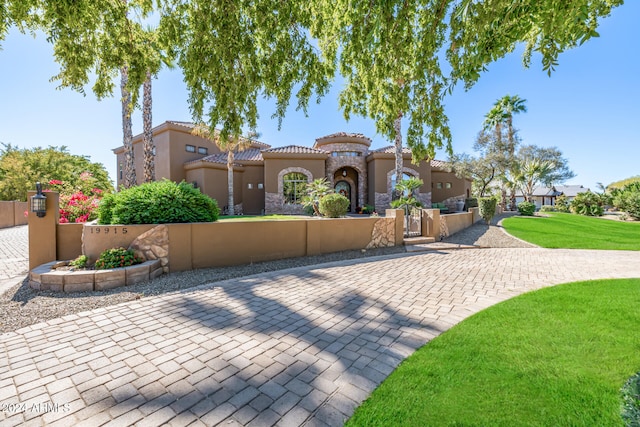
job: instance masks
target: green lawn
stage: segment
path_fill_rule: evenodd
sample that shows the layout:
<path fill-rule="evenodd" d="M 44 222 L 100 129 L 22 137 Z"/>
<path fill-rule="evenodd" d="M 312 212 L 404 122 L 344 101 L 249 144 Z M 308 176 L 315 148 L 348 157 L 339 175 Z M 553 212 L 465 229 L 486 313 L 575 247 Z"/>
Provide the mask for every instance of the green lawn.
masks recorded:
<path fill-rule="evenodd" d="M 625 279 L 584 282 L 562 285 L 522 295 L 476 314 L 438 337 L 411 356 L 357 409 L 347 426 L 622 426 L 620 389 L 631 376 L 640 370 L 640 349 L 638 341 L 638 327 L 640 323 L 640 279 Z"/>
<path fill-rule="evenodd" d="M 596 249 L 613 250 L 640 250 L 640 222 L 624 222 L 564 213 L 550 213 L 548 217 L 531 217 L 517 216 L 505 219 L 502 224 L 506 231 L 521 239 L 546 248 Z"/>

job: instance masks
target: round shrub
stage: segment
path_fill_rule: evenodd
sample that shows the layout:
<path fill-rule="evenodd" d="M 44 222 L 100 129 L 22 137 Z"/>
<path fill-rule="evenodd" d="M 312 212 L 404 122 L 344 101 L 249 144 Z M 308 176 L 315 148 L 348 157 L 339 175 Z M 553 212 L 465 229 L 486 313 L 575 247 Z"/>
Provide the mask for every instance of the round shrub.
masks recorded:
<path fill-rule="evenodd" d="M 175 223 L 210 222 L 217 221 L 219 214 L 219 209 L 216 201 L 186 182 L 176 183 L 165 179 L 161 181 L 147 183 L 124 190 L 114 195 L 113 199 L 108 199 L 99 205 L 99 224 L 152 224 Z"/>
<path fill-rule="evenodd" d="M 98 215 L 97 219 L 99 224 L 111 224 L 112 218 L 112 210 L 114 206 L 116 197 L 115 193 L 109 193 L 104 196 L 100 202 L 98 206 Z"/>
<path fill-rule="evenodd" d="M 517 208 L 520 214 L 524 216 L 531 216 L 534 214 L 535 210 L 536 207 L 534 203 L 523 201 L 523 202 L 518 203 Z"/>
<path fill-rule="evenodd" d="M 556 212 L 556 208 L 554 206 L 550 205 L 544 205 L 540 207 L 540 212 Z"/>
<path fill-rule="evenodd" d="M 101 253 L 99 258 L 94 265 L 96 270 L 120 268 L 142 263 L 144 260 L 136 256 L 133 250 L 121 248 L 116 248 L 112 249 L 109 249 Z"/>
<path fill-rule="evenodd" d="M 348 199 L 344 196 L 340 194 L 335 193 L 324 196 L 320 201 L 319 208 L 320 213 L 325 216 L 332 218 L 337 218 L 341 217 L 345 215 L 348 209 L 350 203 Z"/>
<path fill-rule="evenodd" d="M 487 224 L 490 224 L 491 220 L 495 216 L 497 202 L 495 198 L 491 197 L 492 198 L 480 198 L 478 201 L 479 205 L 479 209 L 481 217 L 485 220 Z"/>

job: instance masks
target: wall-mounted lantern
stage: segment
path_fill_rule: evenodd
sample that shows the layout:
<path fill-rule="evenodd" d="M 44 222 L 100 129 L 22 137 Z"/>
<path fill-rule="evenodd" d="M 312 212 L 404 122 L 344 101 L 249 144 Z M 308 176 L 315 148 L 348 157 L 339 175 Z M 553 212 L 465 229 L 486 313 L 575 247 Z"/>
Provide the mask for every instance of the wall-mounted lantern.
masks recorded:
<path fill-rule="evenodd" d="M 36 182 L 36 194 L 31 197 L 31 211 L 35 213 L 39 217 L 44 217 L 46 214 L 46 196 L 42 192 L 42 186 L 40 182 Z"/>
<path fill-rule="evenodd" d="M 342 172 L 342 176 L 345 177 L 347 176 L 347 172 L 346 169 L 343 169 Z"/>

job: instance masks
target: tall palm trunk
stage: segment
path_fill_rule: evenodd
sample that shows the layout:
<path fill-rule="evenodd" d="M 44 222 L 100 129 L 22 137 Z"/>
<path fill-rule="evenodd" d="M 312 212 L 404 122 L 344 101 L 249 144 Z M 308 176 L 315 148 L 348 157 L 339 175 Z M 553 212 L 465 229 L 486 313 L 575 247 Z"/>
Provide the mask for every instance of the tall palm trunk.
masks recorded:
<path fill-rule="evenodd" d="M 132 139 L 133 140 L 131 115 L 132 111 L 131 94 L 127 88 L 128 80 L 128 66 L 124 65 L 121 69 L 121 93 L 123 133 L 123 141 L 125 161 L 125 177 L 123 185 L 126 189 L 137 185 L 134 154 Z"/>
<path fill-rule="evenodd" d="M 396 200 L 400 198 L 400 192 L 396 189 L 397 184 L 402 180 L 403 172 L 403 154 L 402 145 L 401 122 L 403 113 L 399 113 L 398 117 L 394 120 L 394 130 L 395 136 L 394 140 L 395 152 L 395 174 L 396 178 L 395 182 L 396 186 L 392 189 L 392 200 Z"/>
<path fill-rule="evenodd" d="M 152 129 L 152 90 L 151 73 L 147 71 L 145 81 L 143 87 L 143 143 L 144 173 L 144 182 L 150 182 L 155 181 L 155 174 L 154 147 Z"/>
<path fill-rule="evenodd" d="M 234 159 L 234 153 L 232 147 L 229 147 L 228 150 L 227 162 L 228 180 L 228 215 L 234 215 L 234 204 L 233 183 L 233 179 L 234 171 L 233 167 Z"/>

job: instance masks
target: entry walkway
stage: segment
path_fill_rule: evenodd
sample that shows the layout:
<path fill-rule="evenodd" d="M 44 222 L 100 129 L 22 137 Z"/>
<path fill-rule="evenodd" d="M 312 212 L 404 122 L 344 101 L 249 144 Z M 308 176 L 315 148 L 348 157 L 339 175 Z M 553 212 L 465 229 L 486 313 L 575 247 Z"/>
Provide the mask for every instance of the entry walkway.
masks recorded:
<path fill-rule="evenodd" d="M 640 277 L 640 252 L 568 250 L 522 248 L 437 251 L 344 262 L 274 272 L 217 283 L 192 291 L 149 298 L 54 320 L 0 336 L 0 423 L 4 425 L 64 425 L 68 426 L 163 425 L 254 425 L 259 426 L 342 425 L 360 403 L 409 355 L 422 345 L 470 315 L 499 302 L 534 289 L 570 281 L 620 277 Z"/>

